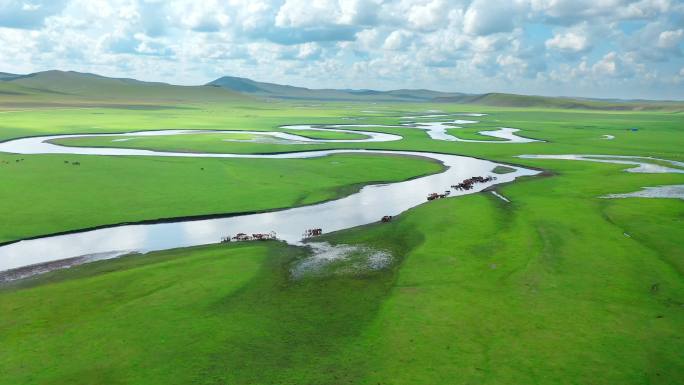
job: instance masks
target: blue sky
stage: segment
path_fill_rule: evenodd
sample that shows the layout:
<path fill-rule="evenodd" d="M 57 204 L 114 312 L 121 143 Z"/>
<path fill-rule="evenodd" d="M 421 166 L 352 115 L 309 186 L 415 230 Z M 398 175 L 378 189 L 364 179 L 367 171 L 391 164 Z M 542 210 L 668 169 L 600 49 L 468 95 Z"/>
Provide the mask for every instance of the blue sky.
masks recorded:
<path fill-rule="evenodd" d="M 224 75 L 241 76 L 259 80 L 319 88 L 372 88 L 376 89 L 421 88 L 474 93 L 491 92 L 631 98 L 684 99 L 684 0 L 283 0 L 166 1 L 150 0 L 0 0 L 0 72 L 25 73 L 53 69 L 72 70 L 180 84 L 202 84 Z"/>

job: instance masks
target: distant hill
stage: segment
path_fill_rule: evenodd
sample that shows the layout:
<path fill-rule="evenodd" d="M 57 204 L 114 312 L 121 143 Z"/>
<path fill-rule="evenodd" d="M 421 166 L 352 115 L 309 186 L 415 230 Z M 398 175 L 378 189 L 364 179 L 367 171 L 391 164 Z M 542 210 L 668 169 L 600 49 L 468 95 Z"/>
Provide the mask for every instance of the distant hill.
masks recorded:
<path fill-rule="evenodd" d="M 102 105 L 106 106 L 117 105 L 161 105 L 206 102 L 230 101 L 238 99 L 246 99 L 244 95 L 225 89 L 203 86 L 181 86 L 155 82 L 147 82 L 123 78 L 111 78 L 93 74 L 68 71 L 46 71 L 25 75 L 16 75 L 0 76 L 0 105 L 7 106 L 74 105 L 81 106 Z"/>
<path fill-rule="evenodd" d="M 433 102 L 447 103 L 470 104 L 505 107 L 529 107 L 546 108 L 569 109 L 590 109 L 613 110 L 639 110 L 662 109 L 684 109 L 684 102 L 671 101 L 625 100 L 610 100 L 579 98 L 537 96 L 500 93 L 488 93 L 479 95 L 464 95 L 453 97 L 436 97 Z"/>
<path fill-rule="evenodd" d="M 636 100 L 631 101 L 521 95 L 501 93 L 471 94 L 442 92 L 422 89 L 404 89 L 385 91 L 365 89 L 315 89 L 255 81 L 245 78 L 225 76 L 202 86 L 181 86 L 158 82 L 148 82 L 125 78 L 113 78 L 87 73 L 54 70 L 21 75 L 0 72 L 0 108 L 14 108 L 54 106 L 150 108 L 169 107 L 197 103 L 248 101 L 267 98 L 271 99 L 321 101 L 443 103 L 467 104 L 502 107 L 518 107 L 574 109 L 631 110 L 673 110 L 684 111 L 684 102 Z"/>
<path fill-rule="evenodd" d="M 537 96 L 500 93 L 472 94 L 458 93 L 450 93 L 419 89 L 406 89 L 386 91 L 341 89 L 314 89 L 254 81 L 250 79 L 237 77 L 225 76 L 206 84 L 211 86 L 225 88 L 233 91 L 258 97 L 307 100 L 332 101 L 416 102 L 468 104 L 504 107 L 523 107 L 573 109 L 637 110 L 651 110 L 662 109 L 677 110 L 684 109 L 684 102 L 653 101 L 641 100 L 636 101 Z"/>
<path fill-rule="evenodd" d="M 22 76 L 20 75 L 8 73 L 0 72 L 0 80 L 7 80 L 15 78 Z"/>
<path fill-rule="evenodd" d="M 388 91 L 333 89 L 315 89 L 255 81 L 250 79 L 237 77 L 225 76 L 206 84 L 210 86 L 219 87 L 242 93 L 260 97 L 283 99 L 316 100 L 321 101 L 364 101 L 387 102 L 422 102 L 431 101 L 438 97 L 457 97 L 463 95 L 459 93 L 448 93 L 426 90 L 412 90 L 408 89 Z"/>

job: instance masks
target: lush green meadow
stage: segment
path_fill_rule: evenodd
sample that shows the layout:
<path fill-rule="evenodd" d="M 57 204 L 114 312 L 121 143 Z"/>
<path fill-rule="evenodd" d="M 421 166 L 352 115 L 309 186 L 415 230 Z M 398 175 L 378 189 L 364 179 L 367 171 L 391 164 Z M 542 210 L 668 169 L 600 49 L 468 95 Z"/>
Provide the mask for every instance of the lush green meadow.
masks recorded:
<path fill-rule="evenodd" d="M 304 142 L 293 142 L 268 136 L 244 133 L 201 133 L 203 134 L 171 135 L 151 137 L 147 136 L 132 136 L 123 138 L 118 136 L 78 137 L 52 140 L 53 143 L 70 146 L 85 147 L 105 147 L 151 149 L 158 149 L 161 145 L 165 151 L 189 152 L 198 151 L 219 153 L 224 152 L 249 153 L 258 153 L 260 148 L 266 152 L 272 151 L 272 145 L 280 144 L 292 151 L 299 151 L 301 146 L 306 150 L 310 149 L 312 145 Z M 311 139 L 336 140 L 353 140 L 368 139 L 367 135 L 352 133 L 330 131 L 304 130 L 296 130 L 285 129 L 281 131 Z"/>
<path fill-rule="evenodd" d="M 295 149 L 362 148 L 430 151 L 468 155 L 544 169 L 546 173 L 496 188 L 512 202 L 508 204 L 488 192 L 427 203 L 404 213 L 391 223 L 370 225 L 323 236 L 328 242 L 366 245 L 391 252 L 394 262 L 386 270 L 292 280 L 289 270 L 308 250 L 276 242 L 218 245 L 168 251 L 93 263 L 0 287 L 0 384 L 471 384 L 675 384 L 684 378 L 684 201 L 675 199 L 601 199 L 601 195 L 636 191 L 645 186 L 684 184 L 684 174 L 636 174 L 624 172 L 625 166 L 587 162 L 514 158 L 522 154 L 604 154 L 649 156 L 684 161 L 684 114 L 673 112 L 634 112 L 520 109 L 451 105 L 367 104 L 333 103 L 313 107 L 298 103 L 247 103 L 195 105 L 163 110 L 101 109 L 25 111 L 0 115 L 0 140 L 51 133 L 109 133 L 153 129 L 277 130 L 283 124 L 398 124 L 404 115 L 438 108 L 450 112 L 484 112 L 480 123 L 449 131 L 465 139 L 482 139 L 475 131 L 505 127 L 521 128 L 520 135 L 546 141 L 526 144 L 442 142 L 430 139 L 424 131 L 413 128 L 358 128 L 403 135 L 397 142 L 297 145 Z M 419 158 L 348 155 L 302 160 L 105 157 L 48 155 L 0 155 L 0 173 L 1 241 L 104 224 L 160 218 L 273 209 L 322 201 L 345 195 L 372 181 L 394 181 L 439 171 L 439 165 Z M 62 144 L 214 152 L 288 152 L 293 145 L 227 142 L 224 135 L 205 134 L 111 142 L 112 137 L 63 140 Z"/>
<path fill-rule="evenodd" d="M 267 159 L 221 159 L 201 158 L 190 161 L 177 158 L 115 157 L 47 155 L 24 156 L 0 155 L 0 173 L 4 187 L 0 195 L 0 209 L 3 213 L 3 220 L 0 224 L 0 243 L 34 236 L 120 223 L 179 217 L 262 211 L 316 203 L 348 195 L 369 183 L 398 181 L 440 171 L 441 165 L 425 158 L 372 155 L 341 154 L 323 158 L 275 160 Z"/>
<path fill-rule="evenodd" d="M 451 133 L 466 139 L 488 139 L 474 131 L 511 127 L 521 129 L 520 135 L 551 142 L 509 145 L 448 142 L 431 140 L 422 130 L 411 128 L 372 128 L 372 130 L 402 135 L 405 139 L 401 141 L 369 144 L 360 143 L 296 145 L 298 150 L 338 148 L 367 148 L 420 150 L 503 158 L 525 153 L 553 154 L 582 153 L 629 155 L 648 155 L 673 159 L 684 159 L 681 149 L 681 127 L 684 116 L 681 112 L 663 112 L 507 109 L 482 106 L 399 104 L 376 108 L 383 113 L 363 113 L 366 105 L 326 104 L 319 107 L 297 108 L 299 104 L 279 102 L 270 104 L 242 104 L 191 106 L 183 109 L 136 110 L 130 109 L 60 109 L 4 113 L 0 122 L 0 140 L 34 135 L 81 133 L 108 133 L 166 129 L 219 129 L 269 131 L 279 130 L 279 126 L 289 124 L 398 124 L 403 121 L 400 117 L 410 113 L 425 111 L 433 107 L 449 112 L 481 112 L 490 114 L 483 117 L 471 118 L 482 122 L 459 129 L 452 129 Z M 240 152 L 293 152 L 293 145 L 223 142 L 220 136 L 206 135 L 145 138 L 141 148 L 164 149 L 184 148 L 189 151 Z M 111 143 L 111 138 L 70 139 L 74 144 L 137 147 L 136 141 Z M 602 135 L 615 135 L 615 140 L 604 140 Z M 362 116 L 362 120 L 341 120 L 350 117 Z M 639 127 L 639 132 L 628 131 L 633 127 Z M 306 134 L 319 135 L 316 131 Z"/>

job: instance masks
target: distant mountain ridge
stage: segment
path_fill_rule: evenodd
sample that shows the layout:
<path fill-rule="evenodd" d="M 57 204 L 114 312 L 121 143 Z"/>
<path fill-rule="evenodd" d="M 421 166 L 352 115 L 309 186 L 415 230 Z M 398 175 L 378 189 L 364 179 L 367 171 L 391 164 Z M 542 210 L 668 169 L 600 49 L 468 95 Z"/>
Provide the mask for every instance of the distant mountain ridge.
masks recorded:
<path fill-rule="evenodd" d="M 438 97 L 432 101 L 439 103 L 471 104 L 504 107 L 527 108 L 537 107 L 563 109 L 584 109 L 607 110 L 644 110 L 667 109 L 680 109 L 684 108 L 684 102 L 670 101 L 632 100 L 600 99 L 561 97 L 553 97 L 529 95 L 524 95 L 500 93 L 488 93 L 479 95 L 465 95 L 457 97 Z"/>
<path fill-rule="evenodd" d="M 53 70 L 22 75 L 0 72 L 0 107 L 49 106 L 127 106 L 133 108 L 137 106 L 175 106 L 197 103 L 234 101 L 238 100 L 251 101 L 261 98 L 288 100 L 370 102 L 448 103 L 520 108 L 594 109 L 607 110 L 684 110 L 684 101 L 671 101 L 626 100 L 553 97 L 499 93 L 473 94 L 434 91 L 425 89 L 403 89 L 384 91 L 368 89 L 316 89 L 256 81 L 240 77 L 224 76 L 205 85 L 183 86 L 159 82 L 149 82 L 126 78 L 115 78 L 80 72 Z"/>
<path fill-rule="evenodd" d="M 16 78 L 22 76 L 22 75 L 13 74 L 9 73 L 0 72 L 0 80 L 7 80 Z"/>
<path fill-rule="evenodd" d="M 449 93 L 427 90 L 414 90 L 406 89 L 386 91 L 381 91 L 365 89 L 361 90 L 345 89 L 315 89 L 255 81 L 250 79 L 230 76 L 225 76 L 208 83 L 207 86 L 226 88 L 236 92 L 246 93 L 254 96 L 284 99 L 316 100 L 323 101 L 354 101 L 399 102 L 427 102 L 439 97 L 459 97 L 465 95 L 460 93 Z"/>
<path fill-rule="evenodd" d="M 315 89 L 255 81 L 250 79 L 230 76 L 225 76 L 208 83 L 209 86 L 226 88 L 233 91 L 258 97 L 282 99 L 316 100 L 323 101 L 363 101 L 386 102 L 420 102 L 470 104 L 504 107 L 526 107 L 576 109 L 633 110 L 670 109 L 684 109 L 684 102 L 674 101 L 627 100 L 560 97 L 554 97 L 500 93 L 471 94 L 442 92 L 423 89 L 404 89 L 385 91 L 381 91 L 366 89 L 359 90 L 349 89 Z"/>

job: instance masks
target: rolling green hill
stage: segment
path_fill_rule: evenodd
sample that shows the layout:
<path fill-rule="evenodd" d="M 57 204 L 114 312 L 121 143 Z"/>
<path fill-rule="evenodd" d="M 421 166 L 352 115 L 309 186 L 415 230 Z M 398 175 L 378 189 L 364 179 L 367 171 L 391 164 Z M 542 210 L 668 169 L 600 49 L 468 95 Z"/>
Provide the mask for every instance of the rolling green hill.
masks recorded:
<path fill-rule="evenodd" d="M 523 107 L 546 108 L 571 109 L 627 110 L 679 110 L 684 109 L 684 103 L 676 101 L 655 101 L 641 100 L 637 101 L 621 100 L 609 100 L 542 96 L 510 94 L 504 93 L 487 93 L 480 95 L 463 95 L 447 97 L 438 97 L 433 100 L 435 102 L 465 104 L 472 104 L 503 107 Z"/>
<path fill-rule="evenodd" d="M 145 82 L 132 79 L 112 78 L 87 73 L 56 71 L 46 71 L 25 75 L 12 75 L 0 78 L 0 106 L 7 107 L 56 106 L 78 106 L 157 105 L 195 103 L 230 101 L 246 98 L 244 95 L 225 89 L 203 86 L 181 86 L 155 82 Z"/>
<path fill-rule="evenodd" d="M 2 72 L 0 72 L 0 80 L 7 80 L 12 79 L 14 78 L 22 76 L 20 75 L 14 74 Z"/>
<path fill-rule="evenodd" d="M 471 94 L 442 92 L 423 89 L 403 89 L 386 91 L 342 89 L 315 89 L 255 81 L 250 79 L 226 76 L 201 86 L 183 86 L 157 82 L 148 82 L 125 78 L 113 78 L 87 73 L 53 70 L 24 75 L 19 75 L 0 72 L 0 109 L 43 107 L 113 107 L 146 108 L 200 103 L 231 102 L 242 100 L 269 99 L 324 101 L 441 103 L 520 108 L 584 109 L 603 110 L 659 110 L 684 111 L 684 101 L 610 100 L 522 95 L 499 93 Z"/>
<path fill-rule="evenodd" d="M 611 100 L 523 95 L 500 93 L 470 94 L 460 93 L 449 93 L 420 89 L 405 89 L 385 91 L 370 90 L 330 89 L 314 89 L 254 81 L 250 79 L 237 77 L 225 76 L 208 83 L 209 86 L 219 87 L 254 96 L 282 99 L 317 100 L 396 102 L 424 102 L 470 104 L 503 107 L 523 107 L 573 109 L 630 110 L 684 110 L 684 102 L 672 101 L 656 101 L 640 100 L 636 101 L 620 100 Z"/>

